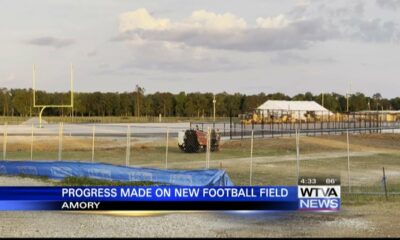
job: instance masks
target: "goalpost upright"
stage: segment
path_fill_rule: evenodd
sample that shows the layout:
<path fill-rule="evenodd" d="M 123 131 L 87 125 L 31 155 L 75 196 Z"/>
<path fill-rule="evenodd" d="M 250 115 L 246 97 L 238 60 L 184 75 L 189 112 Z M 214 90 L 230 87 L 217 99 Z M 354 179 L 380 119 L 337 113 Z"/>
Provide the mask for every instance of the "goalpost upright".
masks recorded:
<path fill-rule="evenodd" d="M 70 66 L 70 104 L 66 105 L 60 105 L 40 104 L 36 104 L 36 67 L 37 66 L 33 65 L 32 74 L 33 94 L 33 107 L 37 108 L 41 108 L 40 112 L 39 113 L 39 126 L 41 129 L 42 125 L 42 117 L 43 111 L 47 108 L 71 108 L 73 111 L 74 103 L 73 85 L 74 79 L 74 69 L 72 63 Z"/>

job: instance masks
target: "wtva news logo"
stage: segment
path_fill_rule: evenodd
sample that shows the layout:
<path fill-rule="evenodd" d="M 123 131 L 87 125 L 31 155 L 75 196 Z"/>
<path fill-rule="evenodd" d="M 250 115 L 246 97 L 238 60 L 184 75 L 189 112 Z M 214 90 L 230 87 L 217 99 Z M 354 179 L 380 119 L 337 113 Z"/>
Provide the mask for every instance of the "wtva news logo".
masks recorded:
<path fill-rule="evenodd" d="M 304 185 L 302 186 L 298 186 L 299 210 L 320 211 L 338 211 L 340 208 L 340 199 L 341 189 L 340 185 Z"/>

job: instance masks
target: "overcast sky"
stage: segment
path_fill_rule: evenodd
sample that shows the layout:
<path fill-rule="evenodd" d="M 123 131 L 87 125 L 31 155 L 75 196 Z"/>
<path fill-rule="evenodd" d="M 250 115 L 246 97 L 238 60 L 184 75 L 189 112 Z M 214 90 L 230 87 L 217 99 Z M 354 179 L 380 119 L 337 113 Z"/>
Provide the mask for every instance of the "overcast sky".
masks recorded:
<path fill-rule="evenodd" d="M 164 0 L 160 1 L 96 0 L 89 1 L 51 0 L 3 0 L 0 4 L 0 87 L 15 88 L 31 88 L 32 63 L 37 65 L 37 88 L 49 91 L 67 91 L 69 87 L 69 64 L 73 63 L 75 67 L 75 91 L 133 91 L 136 84 L 143 86 L 147 93 L 166 91 L 177 93 L 181 91 L 260 93 L 282 92 L 291 95 L 302 92 L 337 92 L 343 94 L 350 88 L 352 92 L 362 92 L 368 95 L 379 92 L 385 97 L 400 97 L 400 0 L 340 1 L 332 0 L 217 0 Z"/>

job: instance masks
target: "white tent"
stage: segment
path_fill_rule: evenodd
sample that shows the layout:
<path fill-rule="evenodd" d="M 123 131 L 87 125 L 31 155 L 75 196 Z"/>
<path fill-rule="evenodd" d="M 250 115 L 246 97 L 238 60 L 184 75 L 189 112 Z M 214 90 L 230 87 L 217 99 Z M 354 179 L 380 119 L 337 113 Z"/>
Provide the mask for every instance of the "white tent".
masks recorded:
<path fill-rule="evenodd" d="M 316 115 L 327 115 L 329 116 L 333 114 L 332 112 L 320 105 L 314 101 L 290 101 L 272 100 L 268 100 L 257 108 L 257 110 L 265 114 L 272 114 L 277 115 L 290 113 L 294 117 L 301 118 L 301 119 L 305 118 L 305 114 L 308 112 L 312 112 Z"/>

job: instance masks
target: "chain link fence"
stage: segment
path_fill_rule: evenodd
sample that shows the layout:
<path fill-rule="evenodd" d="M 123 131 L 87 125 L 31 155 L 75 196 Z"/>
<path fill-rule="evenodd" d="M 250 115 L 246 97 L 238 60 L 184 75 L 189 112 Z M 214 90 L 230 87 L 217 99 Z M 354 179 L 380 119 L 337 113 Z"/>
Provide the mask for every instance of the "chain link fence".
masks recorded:
<path fill-rule="evenodd" d="M 261 131 L 267 125 L 245 125 L 240 130 L 240 134 L 231 139 L 232 128 L 226 128 L 232 124 L 228 123 L 211 124 L 170 123 L 116 124 L 46 124 L 42 129 L 34 124 L 5 124 L 0 126 L 2 153 L 2 160 L 57 160 L 99 162 L 121 165 L 169 169 L 193 169 L 216 168 L 225 169 L 236 185 L 297 185 L 297 176 L 340 176 L 344 192 L 371 194 L 385 194 L 385 188 L 388 194 L 400 194 L 400 130 L 394 127 L 397 123 L 391 124 L 388 130 L 383 123 L 380 128 L 372 127 L 367 129 L 355 128 L 351 123 L 334 134 L 315 134 L 302 123 L 289 127 L 290 131 L 269 133 Z"/>

